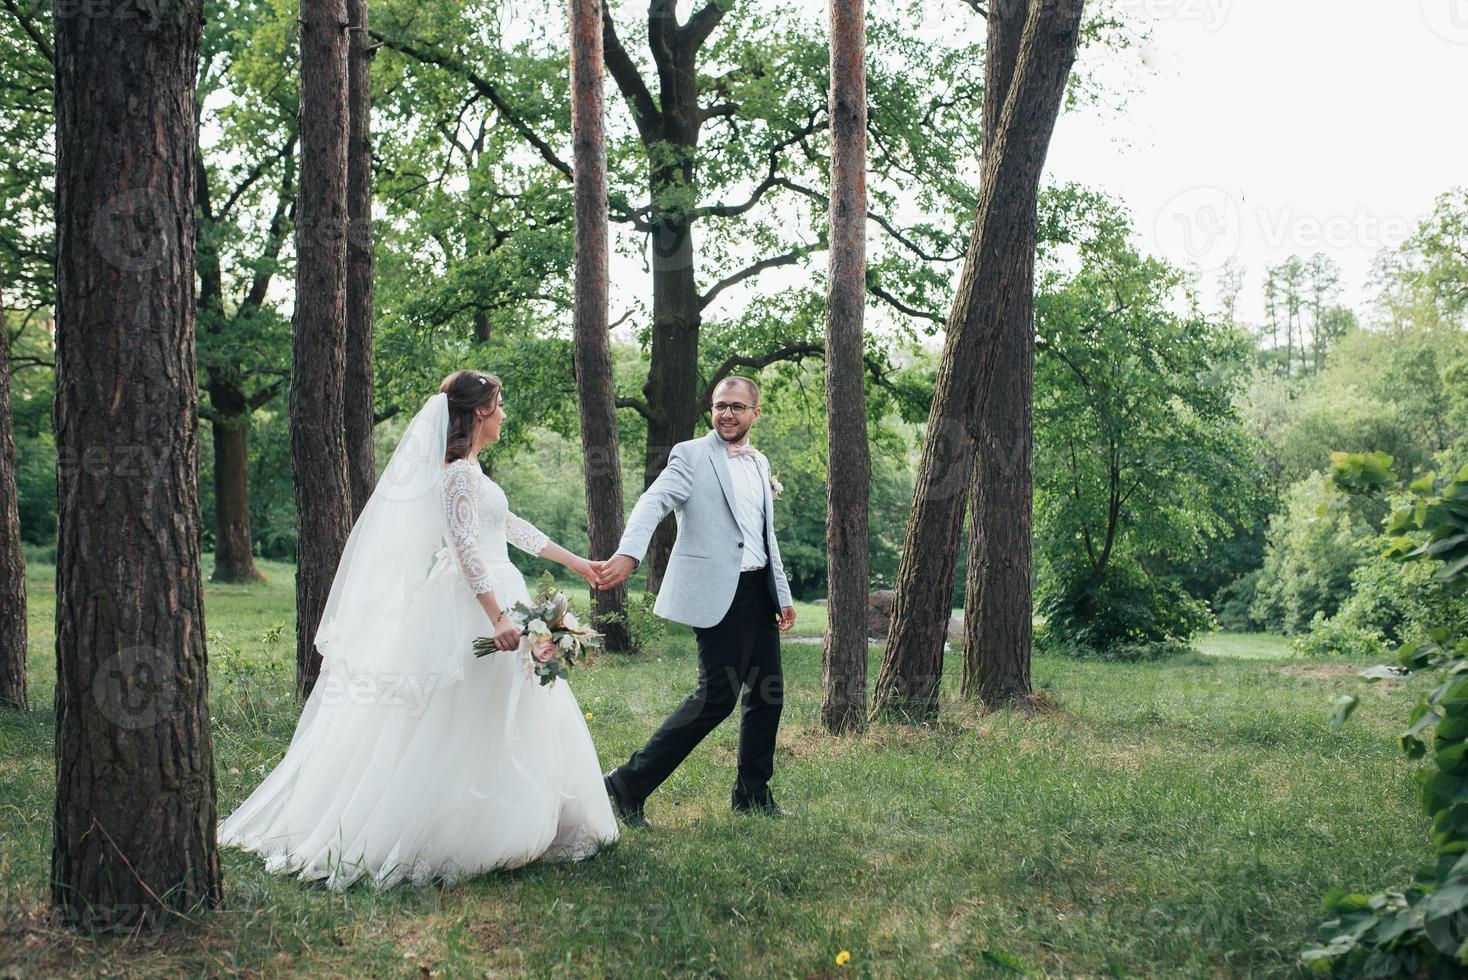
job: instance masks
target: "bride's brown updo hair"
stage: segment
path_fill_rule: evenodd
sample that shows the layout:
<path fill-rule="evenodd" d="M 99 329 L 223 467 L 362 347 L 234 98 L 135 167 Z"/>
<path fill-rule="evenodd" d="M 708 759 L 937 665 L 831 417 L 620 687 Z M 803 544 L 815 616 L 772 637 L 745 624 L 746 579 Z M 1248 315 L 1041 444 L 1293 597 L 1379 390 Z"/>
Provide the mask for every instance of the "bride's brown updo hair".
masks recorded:
<path fill-rule="evenodd" d="M 472 434 L 477 422 L 476 410 L 482 408 L 493 409 L 502 389 L 502 382 L 496 376 L 472 370 L 460 370 L 446 376 L 438 390 L 448 396 L 449 420 L 445 464 L 467 457 L 473 445 Z"/>

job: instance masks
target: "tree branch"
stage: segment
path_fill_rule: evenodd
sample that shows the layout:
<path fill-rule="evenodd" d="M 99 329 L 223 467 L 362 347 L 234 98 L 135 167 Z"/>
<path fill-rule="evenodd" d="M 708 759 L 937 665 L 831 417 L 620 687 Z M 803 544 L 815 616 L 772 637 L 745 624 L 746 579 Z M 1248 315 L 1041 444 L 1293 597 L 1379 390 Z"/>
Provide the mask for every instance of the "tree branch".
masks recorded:
<path fill-rule="evenodd" d="M 869 211 L 868 219 L 874 221 L 896 240 L 925 261 L 932 262 L 953 262 L 963 260 L 966 256 L 962 253 L 947 255 L 929 253 L 898 230 L 889 220 L 879 214 Z M 797 183 L 784 177 L 777 177 L 775 184 L 804 195 L 829 207 L 829 200 L 827 196 L 813 189 Z"/>
<path fill-rule="evenodd" d="M 690 221 L 706 216 L 731 217 L 744 213 L 754 208 L 770 189 L 776 186 L 787 186 L 793 189 L 796 185 L 786 179 L 777 176 L 780 154 L 787 148 L 828 127 L 828 120 L 818 120 L 820 108 L 812 111 L 806 124 L 770 148 L 767 175 L 744 203 L 737 205 L 711 205 L 694 209 Z"/>
<path fill-rule="evenodd" d="M 782 361 L 798 361 L 808 356 L 824 356 L 824 345 L 819 343 L 802 343 L 789 345 L 756 357 L 736 354 L 728 357 L 714 372 L 702 395 L 702 406 L 706 406 L 711 400 L 714 391 L 720 382 L 738 367 L 743 367 L 759 370 L 771 364 Z"/>
<path fill-rule="evenodd" d="M 248 411 L 252 411 L 261 408 L 272 400 L 280 393 L 284 386 L 284 381 L 278 381 L 269 385 L 257 392 L 247 400 Z"/>
<path fill-rule="evenodd" d="M 25 12 L 21 11 L 14 0 L 0 0 L 3 5 L 16 19 L 25 33 L 35 45 L 42 56 L 54 68 L 56 61 L 54 50 L 47 41 L 43 32 L 39 30 Z"/>
<path fill-rule="evenodd" d="M 827 246 L 826 236 L 822 233 L 817 242 L 810 244 L 803 244 L 785 253 L 763 259 L 728 276 L 716 283 L 699 298 L 698 304 L 700 309 L 707 307 L 718 294 L 725 289 L 771 268 L 794 264 L 804 257 Z"/>
<path fill-rule="evenodd" d="M 614 403 L 616 408 L 632 408 L 649 421 L 656 421 L 656 415 L 647 403 L 634 397 L 617 397 Z"/>
<path fill-rule="evenodd" d="M 385 46 L 420 62 L 443 68 L 463 77 L 491 102 L 513 129 L 529 142 L 549 164 L 570 180 L 573 176 L 572 167 L 558 156 L 554 149 L 523 120 L 495 85 L 468 66 L 446 54 L 419 48 L 411 44 L 393 39 L 374 31 L 369 31 L 370 36 Z"/>
<path fill-rule="evenodd" d="M 720 4 L 720 0 L 710 0 L 706 5 L 693 14 L 682 29 L 683 38 L 692 51 L 697 51 L 719 23 L 726 12 L 726 8 Z"/>
<path fill-rule="evenodd" d="M 934 313 L 917 309 L 908 305 L 873 281 L 868 282 L 867 291 L 906 315 L 926 319 L 942 325 L 945 321 L 943 317 Z"/>
<path fill-rule="evenodd" d="M 295 139 L 294 133 L 285 148 L 258 162 L 248 173 L 243 180 L 231 193 L 229 197 L 213 217 L 217 221 L 223 221 L 246 191 L 274 164 L 293 151 Z"/>
<path fill-rule="evenodd" d="M 604 62 L 631 110 L 634 120 L 644 144 L 651 144 L 657 137 L 657 132 L 661 126 L 661 114 L 635 64 L 618 38 L 612 16 L 609 3 L 602 3 Z"/>

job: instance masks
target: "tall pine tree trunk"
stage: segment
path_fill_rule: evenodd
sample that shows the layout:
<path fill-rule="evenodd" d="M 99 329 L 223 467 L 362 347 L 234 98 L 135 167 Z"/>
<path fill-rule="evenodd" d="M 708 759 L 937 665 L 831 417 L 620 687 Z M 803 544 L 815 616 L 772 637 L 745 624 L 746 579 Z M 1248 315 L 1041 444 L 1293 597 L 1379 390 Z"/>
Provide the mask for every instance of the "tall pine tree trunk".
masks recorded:
<path fill-rule="evenodd" d="M 348 55 L 348 90 L 349 136 L 347 156 L 347 208 L 349 227 L 347 254 L 346 370 L 344 392 L 344 430 L 353 520 L 365 505 L 375 485 L 373 355 L 373 297 L 374 239 L 372 227 L 372 160 L 370 66 L 372 56 L 368 27 L 368 0 L 346 0 L 351 25 Z"/>
<path fill-rule="evenodd" d="M 1010 308 L 995 310 L 997 354 L 994 383 L 980 411 L 970 495 L 970 543 L 966 584 L 965 637 L 960 692 L 966 698 L 978 698 L 990 706 L 1021 699 L 1031 691 L 1030 667 L 1032 634 L 1031 547 L 1033 412 L 1033 261 L 1009 295 Z M 1016 0 L 989 5 L 983 114 L 984 154 L 990 153 L 1013 77 L 1025 23 L 1024 6 Z"/>
<path fill-rule="evenodd" d="M 3 300 L 0 300 L 0 707 L 27 708 L 27 613 L 24 554 L 20 534 L 16 475 L 17 457 L 14 439 L 10 391 L 9 337 L 5 320 Z"/>
<path fill-rule="evenodd" d="M 1031 0 L 1014 73 L 994 139 L 983 162 L 976 221 L 947 329 L 897 583 L 892 626 L 876 690 L 875 710 L 902 718 L 927 718 L 936 714 L 954 572 L 974 448 L 982 429 L 979 418 L 1001 366 L 999 338 L 1008 324 L 1004 314 L 1014 306 L 1016 293 L 1031 291 L 1038 190 L 1045 157 L 1075 55 L 1082 0 Z"/>
<path fill-rule="evenodd" d="M 570 0 L 571 97 L 574 163 L 575 249 L 574 311 L 575 361 L 587 505 L 590 554 L 607 559 L 615 550 L 623 530 L 622 484 L 609 337 L 608 196 L 604 131 L 602 0 Z M 608 650 L 626 652 L 632 645 L 626 617 L 626 584 L 609 591 L 592 590 L 594 620 Z"/>
<path fill-rule="evenodd" d="M 313 640 L 352 521 L 351 495 L 345 449 L 344 406 L 347 258 L 348 26 L 346 0 L 300 0 L 301 87 L 300 190 L 296 221 L 297 265 L 290 413 L 291 446 L 297 508 L 297 696 L 308 697 L 321 668 Z"/>
<path fill-rule="evenodd" d="M 51 904 L 64 921 L 98 927 L 147 926 L 189 909 L 217 906 L 222 898 L 200 569 L 195 354 L 194 90 L 203 13 L 199 0 L 179 0 L 154 18 L 55 16 L 56 65 L 57 375 L 55 406 L 59 519 L 56 620 L 56 770 Z"/>
<path fill-rule="evenodd" d="M 826 392 L 829 472 L 840 477 L 827 480 L 828 623 L 823 660 L 822 722 L 828 731 L 838 734 L 863 728 L 866 720 L 867 608 L 869 585 L 869 538 L 868 515 L 870 466 L 863 373 L 863 325 L 865 290 L 866 150 L 866 101 L 863 0 L 829 0 L 831 77 L 828 109 L 832 129 L 829 275 L 826 326 Z"/>

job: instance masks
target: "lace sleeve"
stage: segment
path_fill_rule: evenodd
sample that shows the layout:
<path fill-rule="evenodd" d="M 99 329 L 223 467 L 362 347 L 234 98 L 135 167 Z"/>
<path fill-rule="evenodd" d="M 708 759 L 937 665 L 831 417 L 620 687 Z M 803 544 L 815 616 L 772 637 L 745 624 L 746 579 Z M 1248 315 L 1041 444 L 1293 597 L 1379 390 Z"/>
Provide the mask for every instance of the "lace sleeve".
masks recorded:
<path fill-rule="evenodd" d="M 518 548 L 531 554 L 539 554 L 549 542 L 549 537 L 528 522 L 512 513 L 507 512 L 505 531 L 507 541 Z"/>
<path fill-rule="evenodd" d="M 443 500 L 451 541 L 462 571 L 476 595 L 494 591 L 479 548 L 475 481 L 480 475 L 474 467 L 454 465 L 448 468 L 445 474 L 443 488 Z"/>

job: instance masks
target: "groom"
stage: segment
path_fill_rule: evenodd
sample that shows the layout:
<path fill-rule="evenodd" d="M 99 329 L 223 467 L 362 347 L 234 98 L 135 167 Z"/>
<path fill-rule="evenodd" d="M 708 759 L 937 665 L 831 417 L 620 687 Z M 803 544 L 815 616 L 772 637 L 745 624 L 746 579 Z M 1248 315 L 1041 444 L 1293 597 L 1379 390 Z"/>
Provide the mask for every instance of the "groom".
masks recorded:
<path fill-rule="evenodd" d="M 774 533 L 772 483 L 768 461 L 748 443 L 749 432 L 760 415 L 758 385 L 749 378 L 731 376 L 716 386 L 711 407 L 714 429 L 706 437 L 675 445 L 664 470 L 636 503 L 615 555 L 603 564 L 597 588 L 610 589 L 624 582 L 645 554 L 656 527 L 671 511 L 677 515 L 678 532 L 654 609 L 658 616 L 694 627 L 699 659 L 699 683 L 639 752 L 605 776 L 606 789 L 621 817 L 631 826 L 646 826 L 642 804 L 711 730 L 733 711 L 742 687 L 744 691 L 738 751 L 738 774 L 731 797 L 734 810 L 782 815 L 769 789 L 783 695 L 779 632 L 794 626 L 795 612 Z"/>

